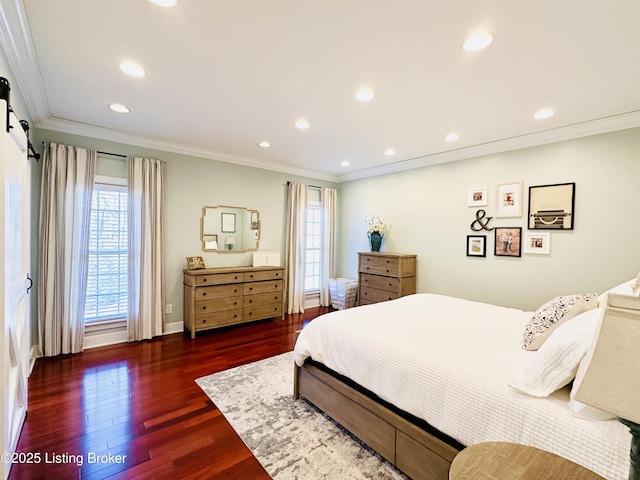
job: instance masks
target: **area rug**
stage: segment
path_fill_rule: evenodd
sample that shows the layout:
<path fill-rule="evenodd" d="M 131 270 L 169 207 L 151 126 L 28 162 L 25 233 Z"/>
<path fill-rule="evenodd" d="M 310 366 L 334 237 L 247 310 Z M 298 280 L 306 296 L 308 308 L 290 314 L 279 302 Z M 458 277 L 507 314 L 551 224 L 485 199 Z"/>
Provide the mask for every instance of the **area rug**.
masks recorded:
<path fill-rule="evenodd" d="M 211 399 L 272 478 L 278 480 L 298 479 L 303 480 L 338 479 L 353 479 L 398 480 L 407 478 L 381 457 L 356 439 L 329 418 L 303 400 L 293 400 L 293 358 L 292 351 L 284 354 L 200 378 L 195 381 Z"/>

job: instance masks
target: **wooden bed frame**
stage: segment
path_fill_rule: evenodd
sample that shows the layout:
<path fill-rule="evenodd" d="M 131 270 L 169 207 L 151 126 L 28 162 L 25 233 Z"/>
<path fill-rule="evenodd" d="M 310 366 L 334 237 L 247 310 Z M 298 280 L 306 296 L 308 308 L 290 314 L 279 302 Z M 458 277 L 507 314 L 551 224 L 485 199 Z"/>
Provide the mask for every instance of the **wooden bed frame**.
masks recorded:
<path fill-rule="evenodd" d="M 403 472 L 415 480 L 447 480 L 450 466 L 453 459 L 464 446 L 417 419 L 413 419 L 360 388 L 352 382 L 307 359 L 302 368 L 295 365 L 294 378 L 294 397 L 297 399 L 301 397 L 317 407 Z"/>

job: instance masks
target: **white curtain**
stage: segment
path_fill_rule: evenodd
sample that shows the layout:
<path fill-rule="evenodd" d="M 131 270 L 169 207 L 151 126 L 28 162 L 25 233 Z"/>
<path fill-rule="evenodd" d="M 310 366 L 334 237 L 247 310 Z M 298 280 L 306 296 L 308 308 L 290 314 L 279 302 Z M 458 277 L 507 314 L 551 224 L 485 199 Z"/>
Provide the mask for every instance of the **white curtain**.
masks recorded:
<path fill-rule="evenodd" d="M 288 188 L 286 255 L 287 287 L 287 314 L 304 312 L 305 294 L 305 277 L 306 243 L 307 197 L 308 185 L 289 182 Z"/>
<path fill-rule="evenodd" d="M 87 286 L 88 264 L 88 248 L 91 202 L 95 173 L 96 151 L 70 146 L 47 143 L 43 158 L 39 232 L 41 245 L 40 270 L 38 285 L 38 309 L 39 355 L 51 356 L 79 352 L 83 350 L 85 299 Z"/>
<path fill-rule="evenodd" d="M 165 288 L 164 266 L 163 181 L 163 161 L 145 158 L 131 157 L 127 159 L 128 173 L 128 220 L 129 242 L 128 281 L 128 341 L 146 340 L 163 333 L 164 320 Z"/>
<path fill-rule="evenodd" d="M 321 189 L 322 217 L 323 223 L 322 234 L 321 257 L 320 301 L 321 306 L 330 306 L 329 279 L 335 276 L 336 241 L 336 222 L 337 200 L 337 190 L 333 188 L 324 187 Z"/>

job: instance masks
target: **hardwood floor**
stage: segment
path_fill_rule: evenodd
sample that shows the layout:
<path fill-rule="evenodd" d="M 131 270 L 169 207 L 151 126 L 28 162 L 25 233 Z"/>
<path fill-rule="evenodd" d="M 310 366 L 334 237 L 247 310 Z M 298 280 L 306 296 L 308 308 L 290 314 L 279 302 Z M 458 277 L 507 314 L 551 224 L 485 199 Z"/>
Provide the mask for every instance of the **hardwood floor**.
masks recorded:
<path fill-rule="evenodd" d="M 289 315 L 282 321 L 269 321 L 200 334 L 192 341 L 188 333 L 168 335 L 154 340 L 89 349 L 79 354 L 37 360 L 29 381 L 29 409 L 17 450 L 22 461 L 12 466 L 9 479 L 105 479 L 222 479 L 257 480 L 270 478 L 214 405 L 193 381 L 198 377 L 293 350 L 295 332 L 306 322 L 329 310 L 317 308 L 306 311 L 304 315 Z"/>

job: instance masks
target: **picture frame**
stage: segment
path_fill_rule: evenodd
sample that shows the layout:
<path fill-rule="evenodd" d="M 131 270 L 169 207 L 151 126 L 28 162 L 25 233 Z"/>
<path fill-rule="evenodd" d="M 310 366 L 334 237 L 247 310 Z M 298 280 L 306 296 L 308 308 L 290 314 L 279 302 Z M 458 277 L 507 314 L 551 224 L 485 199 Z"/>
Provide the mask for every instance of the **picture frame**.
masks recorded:
<path fill-rule="evenodd" d="M 531 254 L 539 254 L 546 255 L 550 254 L 550 233 L 546 233 L 540 232 L 536 233 L 528 232 L 526 235 L 524 246 L 524 253 Z"/>
<path fill-rule="evenodd" d="M 210 234 L 208 235 L 203 235 L 202 239 L 203 243 L 203 249 L 207 251 L 212 250 L 217 250 L 218 248 L 218 235 L 216 234 Z"/>
<path fill-rule="evenodd" d="M 188 256 L 186 258 L 189 270 L 194 270 L 207 268 L 206 267 L 202 256 Z"/>
<path fill-rule="evenodd" d="M 550 230 L 573 230 L 574 226 L 575 188 L 575 182 L 568 183 L 534 186 L 529 187 L 529 196 L 528 229 L 533 230 L 547 229 Z"/>
<path fill-rule="evenodd" d="M 513 181 L 511 182 L 499 183 L 497 186 L 497 217 L 522 217 L 522 193 L 523 181 Z"/>
<path fill-rule="evenodd" d="M 226 233 L 235 233 L 236 229 L 236 213 L 226 213 L 222 212 L 221 215 L 221 232 Z"/>
<path fill-rule="evenodd" d="M 486 257 L 486 235 L 467 235 L 467 242 L 466 255 L 472 257 Z"/>
<path fill-rule="evenodd" d="M 472 207 L 480 206 L 484 206 L 488 205 L 488 197 L 487 192 L 488 190 L 486 186 L 484 187 L 473 187 L 468 189 L 467 200 L 467 206 Z"/>
<path fill-rule="evenodd" d="M 496 227 L 494 230 L 495 233 L 494 256 L 521 257 L 521 243 L 522 227 Z"/>

